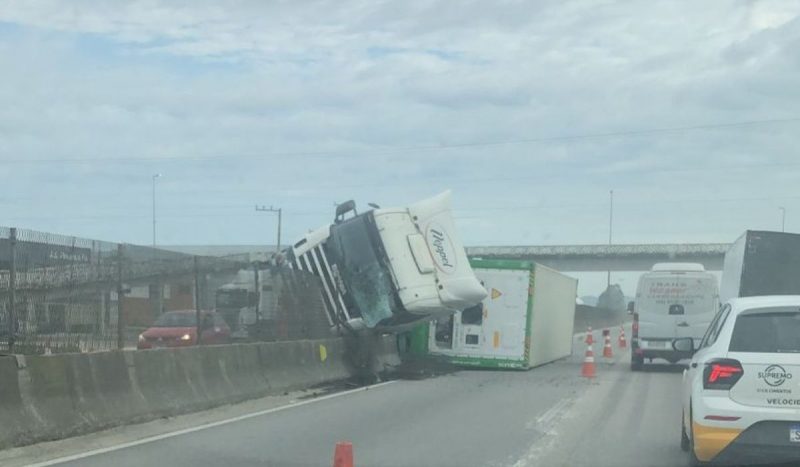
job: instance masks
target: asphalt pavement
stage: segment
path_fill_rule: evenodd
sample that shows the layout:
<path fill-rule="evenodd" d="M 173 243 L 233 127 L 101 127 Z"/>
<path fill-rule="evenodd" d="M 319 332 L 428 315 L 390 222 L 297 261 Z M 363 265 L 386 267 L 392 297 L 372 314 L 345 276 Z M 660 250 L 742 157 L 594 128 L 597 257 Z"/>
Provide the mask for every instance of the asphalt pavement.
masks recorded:
<path fill-rule="evenodd" d="M 81 453 L 81 445 L 106 452 L 57 464 L 63 466 L 254 466 L 330 466 L 336 441 L 347 440 L 353 442 L 356 467 L 433 466 L 593 466 L 686 466 L 689 460 L 679 447 L 681 365 L 655 365 L 637 374 L 629 370 L 629 353 L 617 351 L 612 362 L 597 357 L 597 378 L 588 381 L 579 375 L 585 347 L 580 336 L 575 337 L 573 357 L 525 372 L 470 370 L 423 380 L 403 380 L 360 391 L 328 396 L 323 400 L 306 399 L 299 405 L 289 405 L 225 423 L 224 411 L 215 425 L 198 430 L 196 426 L 175 435 L 162 432 L 157 439 L 145 440 L 141 429 L 126 438 L 124 431 L 103 442 L 101 433 L 62 443 L 58 449 L 50 449 L 51 456 Z M 24 463 L 25 453 L 17 453 L 15 462 Z M 599 355 L 603 345 L 595 344 L 595 350 Z"/>

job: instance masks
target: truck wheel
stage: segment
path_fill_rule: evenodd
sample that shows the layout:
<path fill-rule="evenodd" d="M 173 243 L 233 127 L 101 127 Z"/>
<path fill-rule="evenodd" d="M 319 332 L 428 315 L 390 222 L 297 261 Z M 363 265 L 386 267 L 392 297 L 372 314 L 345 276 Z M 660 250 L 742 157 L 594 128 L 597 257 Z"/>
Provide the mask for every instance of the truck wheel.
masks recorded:
<path fill-rule="evenodd" d="M 632 356 L 631 359 L 631 370 L 634 371 L 641 371 L 643 367 L 644 363 L 644 358 L 642 357 Z"/>

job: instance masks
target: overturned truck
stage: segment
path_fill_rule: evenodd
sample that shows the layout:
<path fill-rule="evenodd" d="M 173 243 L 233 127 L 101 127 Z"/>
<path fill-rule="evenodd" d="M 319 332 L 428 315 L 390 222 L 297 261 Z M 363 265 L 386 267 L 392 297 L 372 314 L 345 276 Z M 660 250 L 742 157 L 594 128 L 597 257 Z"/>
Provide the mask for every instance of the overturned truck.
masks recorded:
<path fill-rule="evenodd" d="M 370 210 L 358 214 L 354 201 L 337 205 L 334 222 L 309 233 L 284 252 L 285 258 L 291 268 L 309 272 L 320 278 L 322 286 L 322 300 L 330 326 L 355 330 L 372 329 L 384 332 L 398 332 L 412 328 L 415 324 L 448 315 L 481 302 L 487 294 L 472 270 L 455 228 L 450 207 L 450 191 L 403 208 L 382 208 L 372 205 Z"/>

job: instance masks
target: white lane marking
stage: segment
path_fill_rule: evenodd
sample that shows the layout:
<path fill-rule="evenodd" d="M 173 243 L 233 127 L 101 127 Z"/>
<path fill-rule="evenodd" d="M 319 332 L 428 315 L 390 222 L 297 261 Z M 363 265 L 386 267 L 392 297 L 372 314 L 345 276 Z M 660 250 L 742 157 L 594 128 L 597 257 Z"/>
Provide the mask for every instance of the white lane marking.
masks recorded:
<path fill-rule="evenodd" d="M 297 402 L 282 406 L 251 413 L 227 419 L 196 426 L 140 439 L 135 441 L 123 443 L 112 446 L 54 459 L 34 464 L 29 464 L 28 467 L 44 467 L 77 460 L 93 456 L 174 437 L 228 424 L 293 408 L 338 397 L 381 387 L 397 382 L 397 380 L 393 380 L 359 388 L 327 395 L 312 399 Z"/>
<path fill-rule="evenodd" d="M 548 434 L 552 429 L 555 422 L 570 403 L 570 399 L 565 398 L 560 400 L 560 401 L 536 420 L 540 430 L 546 434 Z"/>
<path fill-rule="evenodd" d="M 536 465 L 541 456 L 552 448 L 559 435 L 557 427 L 562 420 L 570 418 L 570 414 L 575 403 L 575 395 L 572 394 L 562 399 L 538 418 L 531 428 L 538 430 L 542 435 L 537 441 L 532 444 L 527 452 L 513 464 L 513 467 L 527 467 Z"/>
<path fill-rule="evenodd" d="M 565 398 L 560 400 L 553 406 L 536 419 L 526 423 L 526 429 L 535 430 L 539 431 L 544 434 L 546 434 L 552 429 L 554 420 L 555 422 L 562 412 L 570 402 L 570 400 Z"/>

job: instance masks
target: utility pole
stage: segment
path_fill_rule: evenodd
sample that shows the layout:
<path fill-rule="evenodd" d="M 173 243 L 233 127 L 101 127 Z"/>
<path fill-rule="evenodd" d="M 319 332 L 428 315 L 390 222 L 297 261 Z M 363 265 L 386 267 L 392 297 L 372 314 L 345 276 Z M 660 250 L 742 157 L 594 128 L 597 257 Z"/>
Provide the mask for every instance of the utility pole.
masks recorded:
<path fill-rule="evenodd" d="M 152 175 L 152 245 L 155 250 L 156 247 L 156 180 L 162 176 L 160 173 Z"/>
<path fill-rule="evenodd" d="M 780 210 L 782 214 L 781 221 L 781 232 L 785 232 L 785 225 L 786 211 L 785 207 L 779 207 L 778 209 Z"/>
<path fill-rule="evenodd" d="M 609 193 L 610 197 L 609 214 L 609 220 L 608 241 L 608 245 L 611 246 L 613 237 L 613 196 L 614 192 L 612 188 Z M 611 277 L 611 273 L 610 268 L 607 272 L 607 288 L 610 287 Z"/>
<path fill-rule="evenodd" d="M 259 212 L 270 212 L 277 213 L 278 218 L 277 229 L 277 238 L 276 253 L 279 253 L 281 248 L 281 232 L 282 212 L 282 208 L 274 208 L 271 204 L 269 208 L 263 205 L 261 206 L 256 205 L 255 210 Z"/>
<path fill-rule="evenodd" d="M 17 242 L 17 228 L 11 228 L 9 238 L 9 257 L 10 261 L 9 270 L 9 293 L 8 324 L 8 352 L 13 354 L 17 331 L 16 294 L 16 262 L 17 256 L 16 252 Z"/>

